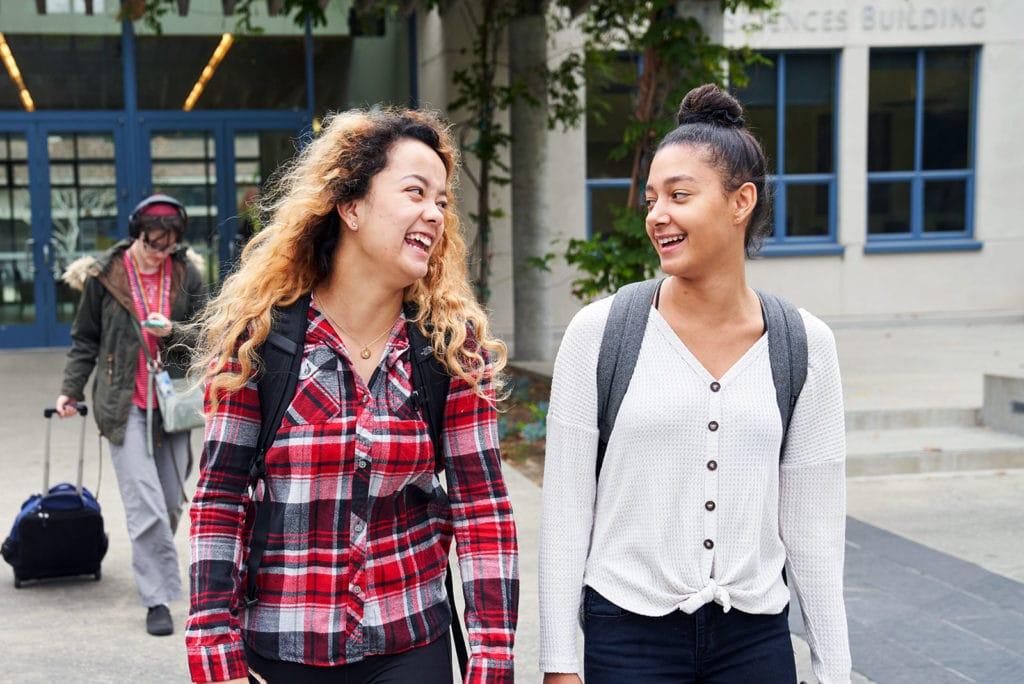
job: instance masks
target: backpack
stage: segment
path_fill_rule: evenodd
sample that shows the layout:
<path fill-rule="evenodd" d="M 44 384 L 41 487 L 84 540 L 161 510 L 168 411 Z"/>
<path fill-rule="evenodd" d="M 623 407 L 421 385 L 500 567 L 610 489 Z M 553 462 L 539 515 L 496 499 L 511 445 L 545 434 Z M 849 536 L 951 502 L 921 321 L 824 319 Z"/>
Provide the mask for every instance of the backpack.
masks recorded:
<path fill-rule="evenodd" d="M 256 380 L 261 409 L 261 421 L 256 453 L 250 465 L 250 484 L 254 493 L 258 484 L 266 478 L 265 455 L 273 443 L 285 413 L 296 392 L 311 298 L 308 293 L 288 306 L 275 308 L 271 330 L 259 351 L 263 364 L 263 371 Z M 422 410 L 424 419 L 428 426 L 438 465 L 443 467 L 442 435 L 444 412 L 450 381 L 447 369 L 435 358 L 429 341 L 415 324 L 407 326 L 413 363 L 411 402 Z M 245 604 L 251 606 L 258 603 L 257 572 L 266 547 L 270 521 L 270 508 L 254 501 L 255 513 L 247 565 Z M 446 572 L 445 584 L 452 620 L 451 627 L 460 668 L 464 678 L 467 670 L 468 656 L 455 602 L 451 567 Z M 414 304 L 406 303 L 404 307 L 406 317 L 411 320 L 417 313 Z"/>
<path fill-rule="evenodd" d="M 663 280 L 653 279 L 624 286 L 616 294 L 605 326 L 600 349 L 597 370 L 599 440 L 596 473 L 598 478 L 617 415 L 633 374 L 646 329 L 652 302 Z M 785 299 L 757 290 L 767 328 L 770 361 L 783 428 L 780 460 L 784 451 L 793 409 L 806 380 L 808 361 L 806 329 L 799 311 Z"/>

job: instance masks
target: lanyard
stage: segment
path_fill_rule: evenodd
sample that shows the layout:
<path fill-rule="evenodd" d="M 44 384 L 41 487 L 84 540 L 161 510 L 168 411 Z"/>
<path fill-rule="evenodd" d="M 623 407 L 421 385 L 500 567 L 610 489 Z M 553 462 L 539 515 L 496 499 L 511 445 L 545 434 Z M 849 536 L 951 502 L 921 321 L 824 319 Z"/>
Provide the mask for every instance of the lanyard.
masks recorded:
<path fill-rule="evenodd" d="M 130 269 L 133 277 L 132 282 L 146 318 L 151 314 L 147 301 L 139 272 L 138 265 L 133 254 L 130 254 Z M 169 288 L 165 280 L 166 263 L 167 259 L 161 262 L 159 279 L 160 283 L 158 306 L 157 312 L 164 314 L 166 292 Z"/>

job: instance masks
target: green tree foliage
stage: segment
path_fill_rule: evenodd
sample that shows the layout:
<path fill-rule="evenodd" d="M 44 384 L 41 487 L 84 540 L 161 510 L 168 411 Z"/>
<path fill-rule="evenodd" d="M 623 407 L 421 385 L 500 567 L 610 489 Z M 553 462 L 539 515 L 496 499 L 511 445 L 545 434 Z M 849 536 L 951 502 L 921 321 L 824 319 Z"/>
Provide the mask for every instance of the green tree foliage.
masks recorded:
<path fill-rule="evenodd" d="M 645 234 L 642 191 L 657 142 L 675 126 L 674 117 L 678 104 L 687 91 L 700 84 L 711 82 L 724 85 L 731 79 L 734 84 L 743 85 L 745 65 L 760 58 L 748 48 L 734 49 L 712 42 L 697 19 L 687 13 L 687 3 L 674 0 L 593 0 L 587 4 L 582 26 L 584 32 L 587 77 L 593 79 L 609 78 L 616 53 L 609 50 L 609 46 L 639 57 L 634 110 L 624 131 L 622 142 L 612 153 L 612 158 L 630 161 L 630 185 L 627 205 L 613 208 L 614 221 L 610 232 L 594 234 L 590 239 L 573 239 L 568 242 L 565 259 L 582 273 L 573 283 L 573 295 L 585 301 L 616 290 L 624 284 L 654 276 L 659 261 Z M 776 0 L 721 0 L 722 12 L 744 8 L 755 11 L 772 9 Z M 600 113 L 603 102 L 586 103 Z"/>
<path fill-rule="evenodd" d="M 124 0 L 117 16 L 119 21 L 127 18 L 136 21 L 141 21 L 158 35 L 162 34 L 162 19 L 170 13 L 177 13 L 179 6 L 178 0 Z M 297 25 L 304 26 L 308 17 L 314 27 L 327 24 L 327 20 L 323 5 L 319 0 L 280 0 L 279 11 L 286 16 L 292 16 Z M 260 34 L 262 29 L 252 24 L 253 6 L 258 3 L 265 3 L 267 0 L 235 0 L 231 5 L 231 11 L 236 20 L 236 32 L 247 34 Z"/>

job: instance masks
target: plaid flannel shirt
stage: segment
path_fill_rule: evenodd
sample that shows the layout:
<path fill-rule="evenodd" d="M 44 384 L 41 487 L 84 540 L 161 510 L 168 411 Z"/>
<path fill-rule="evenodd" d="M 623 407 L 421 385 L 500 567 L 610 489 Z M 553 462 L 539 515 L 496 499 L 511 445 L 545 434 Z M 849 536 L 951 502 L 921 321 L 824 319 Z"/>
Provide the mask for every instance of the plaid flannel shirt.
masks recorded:
<path fill-rule="evenodd" d="M 199 483 L 191 510 L 191 606 L 185 633 L 191 676 L 197 683 L 247 677 L 243 640 L 264 657 L 321 666 L 351 663 L 372 655 L 398 653 L 446 637 L 450 623 L 444 581 L 451 538 L 456 537 L 471 657 L 467 682 L 513 682 L 512 653 L 518 606 L 518 553 L 511 507 L 502 477 L 495 409 L 463 380 L 453 377 L 444 414 L 444 464 L 449 493 L 440 487 L 428 427 L 411 401 L 411 360 L 404 316 L 393 327 L 380 365 L 367 386 L 354 372 L 344 344 L 316 307 L 311 305 L 298 386 L 266 459 L 267 476 L 262 505 L 272 505 L 270 532 L 258 576 L 259 602 L 248 609 L 244 603 L 244 561 L 252 515 L 247 489 L 249 465 L 255 451 L 260 422 L 259 398 L 254 380 L 224 400 L 207 422 Z M 486 396 L 493 398 L 493 389 L 485 384 Z M 238 372 L 236 360 L 226 370 Z"/>

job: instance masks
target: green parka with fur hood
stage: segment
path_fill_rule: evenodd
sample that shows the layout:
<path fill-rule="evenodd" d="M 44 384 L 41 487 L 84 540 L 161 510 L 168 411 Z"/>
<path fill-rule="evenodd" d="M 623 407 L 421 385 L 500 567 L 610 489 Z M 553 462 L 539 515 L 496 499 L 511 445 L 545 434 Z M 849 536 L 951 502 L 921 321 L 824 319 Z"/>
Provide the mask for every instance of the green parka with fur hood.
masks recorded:
<path fill-rule="evenodd" d="M 83 292 L 71 330 L 72 346 L 67 359 L 61 393 L 78 401 L 84 400 L 84 389 L 93 368 L 98 365 L 92 391 L 91 408 L 101 434 L 117 445 L 123 444 L 126 424 L 132 402 L 140 345 L 139 336 L 132 323 L 135 313 L 129 280 L 122 256 L 132 242 L 126 240 L 118 243 L 98 258 L 87 256 L 72 262 L 63 276 L 64 282 Z M 180 249 L 172 255 L 170 302 L 170 321 L 189 322 L 205 305 L 207 294 L 202 257 L 190 249 Z M 180 326 L 174 324 L 171 334 L 160 340 L 161 359 L 172 378 L 184 377 L 190 360 L 190 346 L 193 341 Z"/>

